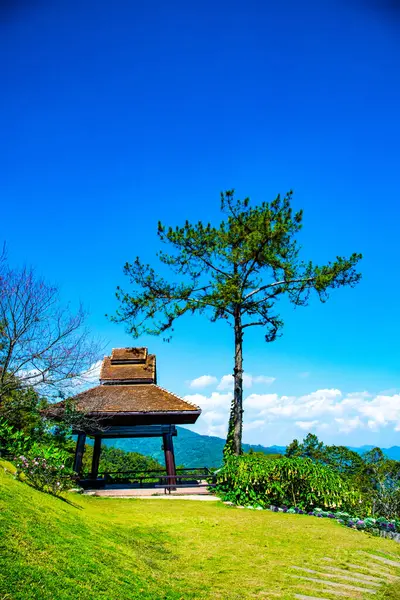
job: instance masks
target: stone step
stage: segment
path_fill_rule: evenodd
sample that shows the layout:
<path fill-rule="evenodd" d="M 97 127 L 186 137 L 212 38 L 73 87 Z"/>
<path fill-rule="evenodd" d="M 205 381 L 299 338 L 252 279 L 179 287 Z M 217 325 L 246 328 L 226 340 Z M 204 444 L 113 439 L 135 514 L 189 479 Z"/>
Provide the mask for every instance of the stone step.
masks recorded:
<path fill-rule="evenodd" d="M 385 569 L 384 565 L 374 564 L 369 563 L 368 565 L 362 564 L 348 563 L 346 565 L 359 571 L 359 569 L 369 571 L 367 572 L 371 574 L 384 579 L 386 578 L 390 580 L 396 580 L 400 578 L 394 575 L 390 571 Z M 322 560 L 329 562 L 336 562 L 332 558 L 324 557 Z"/>
<path fill-rule="evenodd" d="M 362 595 L 357 592 L 353 592 L 338 590 L 330 588 L 331 589 L 326 589 L 322 588 L 317 590 L 313 589 L 314 590 L 309 590 L 311 594 L 312 593 L 318 593 L 339 596 L 352 599 L 357 598 L 362 598 Z M 326 600 L 330 600 L 328 599 L 323 599 Z"/>
<path fill-rule="evenodd" d="M 363 580 L 367 582 L 374 582 L 381 583 L 381 579 L 377 577 L 358 572 L 359 571 L 349 570 L 343 569 L 329 565 L 325 565 L 324 568 L 339 574 L 348 575 L 353 575 L 353 581 L 355 576 L 359 580 Z"/>
<path fill-rule="evenodd" d="M 294 597 L 298 600 L 328 600 L 330 599 L 325 596 L 326 597 L 319 597 L 306 595 L 300 594 L 295 594 Z M 337 594 L 348 598 L 352 598 L 346 594 L 342 592 L 338 592 Z M 327 593 L 332 593 L 331 591 Z M 321 591 L 324 593 L 324 590 Z"/>
<path fill-rule="evenodd" d="M 348 563 L 348 566 L 357 569 L 362 569 L 366 570 L 370 573 L 380 577 L 381 578 L 387 578 L 395 580 L 399 579 L 399 577 L 392 574 L 391 572 L 384 569 L 380 568 L 377 570 L 374 565 L 369 564 L 367 565 L 363 565 L 351 563 Z M 376 565 L 376 567 L 380 567 L 380 565 Z"/>
<path fill-rule="evenodd" d="M 321 572 L 307 568 L 294 566 L 292 568 L 303 571 L 323 577 L 329 577 L 346 580 L 351 582 L 356 581 L 360 583 L 367 584 L 377 587 L 379 587 L 383 584 L 381 582 L 374 580 L 371 581 L 371 577 L 367 582 L 363 579 L 352 576 L 347 573 L 346 575 L 341 574 Z"/>
<path fill-rule="evenodd" d="M 367 556 L 371 559 L 378 561 L 386 565 L 389 565 L 395 567 L 400 568 L 400 562 L 389 559 L 378 555 L 372 554 L 369 553 L 364 551 L 360 551 L 362 554 Z"/>
<path fill-rule="evenodd" d="M 376 594 L 377 590 L 373 589 L 365 588 L 354 586 L 348 584 L 338 583 L 331 581 L 317 578 L 313 577 L 308 577 L 289 574 L 289 576 L 295 578 L 318 583 L 336 588 L 345 590 L 345 589 L 358 592 L 365 593 Z"/>

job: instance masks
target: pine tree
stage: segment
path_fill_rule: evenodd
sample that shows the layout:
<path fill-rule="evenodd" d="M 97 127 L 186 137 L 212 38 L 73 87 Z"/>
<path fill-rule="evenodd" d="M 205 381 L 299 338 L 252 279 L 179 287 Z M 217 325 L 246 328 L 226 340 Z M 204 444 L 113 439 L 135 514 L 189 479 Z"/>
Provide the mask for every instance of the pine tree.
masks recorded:
<path fill-rule="evenodd" d="M 281 332 L 283 321 L 275 309 L 277 300 L 284 296 L 295 306 L 305 306 L 313 290 L 324 303 L 331 289 L 356 285 L 362 276 L 355 269 L 362 255 L 354 253 L 348 258 L 338 256 L 334 261 L 321 266 L 299 259 L 300 249 L 296 237 L 302 226 L 303 214 L 301 210 L 294 213 L 291 206 L 292 196 L 290 191 L 283 199 L 279 196 L 270 203 L 264 202 L 257 206 L 252 207 L 248 198 L 237 201 L 232 190 L 221 194 L 221 209 L 226 218 L 217 226 L 202 223 L 192 224 L 187 221 L 183 226 L 172 228 L 159 223 L 158 234 L 161 241 L 170 247 L 171 253 L 159 252 L 158 256 L 163 266 L 171 269 L 175 276 L 174 280 L 166 280 L 154 269 L 137 258 L 133 263 L 126 263 L 124 270 L 134 288 L 129 293 L 117 288 L 117 297 L 121 305 L 113 321 L 126 323 L 131 334 L 136 338 L 143 334 L 159 335 L 172 330 L 175 320 L 186 314 L 207 314 L 212 322 L 224 319 L 234 330 L 234 399 L 231 412 L 232 449 L 235 454 L 241 454 L 243 410 L 243 339 L 245 330 L 250 327 L 262 327 L 266 342 L 273 342 Z"/>

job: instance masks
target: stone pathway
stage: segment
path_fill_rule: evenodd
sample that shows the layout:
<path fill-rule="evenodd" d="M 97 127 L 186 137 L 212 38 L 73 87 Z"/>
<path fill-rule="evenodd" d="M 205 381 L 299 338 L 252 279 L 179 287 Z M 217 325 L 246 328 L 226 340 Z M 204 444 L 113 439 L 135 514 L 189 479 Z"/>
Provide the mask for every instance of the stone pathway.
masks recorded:
<path fill-rule="evenodd" d="M 292 567 L 292 568 L 316 575 L 319 575 L 324 577 L 341 579 L 347 581 L 354 582 L 367 583 L 370 585 L 378 587 L 381 585 L 381 582 L 374 578 L 370 577 L 366 580 L 358 574 L 350 574 L 344 570 L 337 569 L 341 573 L 333 572 L 335 573 L 325 572 L 321 573 L 317 571 L 310 569 L 302 567 Z M 348 574 L 342 574 L 346 572 Z"/>
<path fill-rule="evenodd" d="M 371 559 L 375 561 L 379 561 L 387 565 L 400 568 L 400 562 L 391 560 L 392 559 L 387 558 L 377 555 L 372 555 L 368 553 L 364 552 L 359 552 L 365 555 L 366 555 Z"/>
<path fill-rule="evenodd" d="M 114 484 L 101 489 L 89 489 L 84 492 L 85 495 L 119 498 L 143 498 L 170 499 L 174 498 L 183 499 L 208 500 L 220 500 L 210 492 L 206 487 L 196 486 L 190 487 L 178 488 L 166 494 L 163 488 L 147 487 L 143 488 L 121 484 Z"/>
<path fill-rule="evenodd" d="M 334 595 L 352 599 L 356 598 L 363 599 L 371 598 L 380 591 L 387 581 L 393 582 L 400 579 L 400 562 L 395 555 L 377 555 L 366 552 L 360 551 L 360 564 L 348 563 L 343 568 L 338 566 L 332 558 L 325 557 L 322 565 L 306 567 L 292 565 L 293 572 L 290 576 L 297 580 L 298 592 L 293 595 L 298 600 L 330 600 Z"/>

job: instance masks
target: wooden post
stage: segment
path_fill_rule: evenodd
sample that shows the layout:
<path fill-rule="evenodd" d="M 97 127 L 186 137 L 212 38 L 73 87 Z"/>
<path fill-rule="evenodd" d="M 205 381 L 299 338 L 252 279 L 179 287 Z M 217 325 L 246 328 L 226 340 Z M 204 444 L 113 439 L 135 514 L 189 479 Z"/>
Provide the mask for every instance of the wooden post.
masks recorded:
<path fill-rule="evenodd" d="M 99 464 L 101 451 L 101 447 L 102 439 L 100 435 L 96 435 L 94 438 L 94 444 L 92 461 L 91 476 L 92 479 L 97 479 L 98 473 Z"/>
<path fill-rule="evenodd" d="M 86 435 L 85 433 L 79 433 L 78 436 L 77 441 L 74 462 L 73 469 L 79 476 L 81 473 L 83 456 L 85 447 Z"/>
<path fill-rule="evenodd" d="M 167 474 L 170 478 L 167 481 L 170 486 L 176 484 L 176 470 L 174 452 L 173 441 L 171 433 L 163 433 L 163 445 L 165 458 L 165 462 Z"/>

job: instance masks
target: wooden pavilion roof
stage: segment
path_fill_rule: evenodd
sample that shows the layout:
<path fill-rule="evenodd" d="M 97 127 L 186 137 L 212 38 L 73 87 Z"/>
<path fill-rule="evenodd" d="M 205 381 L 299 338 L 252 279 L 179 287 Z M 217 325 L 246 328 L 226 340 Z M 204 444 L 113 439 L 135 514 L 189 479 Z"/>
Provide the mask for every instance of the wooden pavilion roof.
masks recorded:
<path fill-rule="evenodd" d="M 201 409 L 196 405 L 175 395 L 156 384 L 156 360 L 155 355 L 149 355 L 146 348 L 120 348 L 113 350 L 111 355 L 104 358 L 100 374 L 100 385 L 80 393 L 73 397 L 75 409 L 87 415 L 92 415 L 111 424 L 128 425 L 146 423 L 164 423 L 179 424 L 194 423 L 201 413 Z M 47 412 L 54 418 L 61 415 L 64 409 L 65 403 L 61 402 L 53 405 Z"/>
<path fill-rule="evenodd" d="M 194 412 L 199 413 L 200 409 L 197 405 L 182 399 L 174 394 L 155 384 L 137 384 L 133 385 L 100 385 L 79 394 L 74 397 L 76 410 L 92 413 L 149 413 Z"/>

